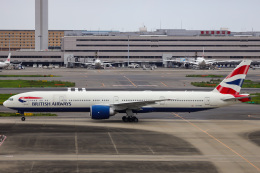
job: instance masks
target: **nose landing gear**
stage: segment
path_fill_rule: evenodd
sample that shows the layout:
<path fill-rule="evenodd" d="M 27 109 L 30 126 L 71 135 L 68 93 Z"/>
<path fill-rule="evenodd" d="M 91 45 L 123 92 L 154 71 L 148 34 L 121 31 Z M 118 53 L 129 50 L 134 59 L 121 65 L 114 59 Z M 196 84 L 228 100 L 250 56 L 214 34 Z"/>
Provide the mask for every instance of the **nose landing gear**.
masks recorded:
<path fill-rule="evenodd" d="M 25 121 L 26 119 L 24 115 L 24 112 L 22 111 L 18 111 L 18 114 L 22 115 L 21 120 L 21 121 Z"/>
<path fill-rule="evenodd" d="M 22 118 L 21 116 L 21 121 L 25 121 L 26 119 L 24 115 Z"/>

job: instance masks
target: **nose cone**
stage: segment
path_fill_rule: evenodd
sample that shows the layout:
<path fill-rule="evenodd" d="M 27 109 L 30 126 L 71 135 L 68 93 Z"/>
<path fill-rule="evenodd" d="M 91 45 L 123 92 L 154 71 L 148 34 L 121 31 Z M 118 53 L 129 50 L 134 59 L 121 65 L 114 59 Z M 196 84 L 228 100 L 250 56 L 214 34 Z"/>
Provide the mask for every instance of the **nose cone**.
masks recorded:
<path fill-rule="evenodd" d="M 6 100 L 3 104 L 6 108 L 8 104 L 7 105 L 7 101 Z"/>

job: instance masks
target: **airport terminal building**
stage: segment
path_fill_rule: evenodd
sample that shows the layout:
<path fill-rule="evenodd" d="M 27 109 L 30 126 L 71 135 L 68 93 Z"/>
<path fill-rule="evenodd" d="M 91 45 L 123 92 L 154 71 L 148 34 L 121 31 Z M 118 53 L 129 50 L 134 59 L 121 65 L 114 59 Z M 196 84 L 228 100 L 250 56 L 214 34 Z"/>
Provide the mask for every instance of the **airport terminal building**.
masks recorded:
<path fill-rule="evenodd" d="M 31 44 L 22 40 L 24 34 L 20 34 L 21 30 L 16 33 L 17 37 L 9 37 L 12 32 L 4 31 L 0 31 L 0 44 L 1 48 L 0 55 L 1 60 L 4 60 L 8 54 L 7 46 L 12 52 L 12 61 L 22 62 L 26 64 L 38 63 L 57 64 L 63 65 L 69 61 L 87 61 L 85 60 L 98 57 L 102 60 L 125 63 L 129 60 L 131 62 L 151 62 L 159 64 L 162 63 L 163 58 L 186 57 L 191 57 L 202 56 L 204 48 L 204 54 L 205 58 L 222 59 L 239 59 L 243 58 L 260 59 L 260 32 L 231 32 L 226 29 L 209 31 L 177 29 L 159 29 L 152 32 L 148 32 L 144 29 L 136 32 L 102 31 L 81 31 L 79 30 L 49 31 L 49 50 L 33 51 L 34 45 L 33 40 L 29 37 L 25 37 Z M 24 43 L 28 46 L 23 46 Z M 28 45 L 31 45 L 29 49 Z M 73 57 L 72 59 L 67 57 Z"/>

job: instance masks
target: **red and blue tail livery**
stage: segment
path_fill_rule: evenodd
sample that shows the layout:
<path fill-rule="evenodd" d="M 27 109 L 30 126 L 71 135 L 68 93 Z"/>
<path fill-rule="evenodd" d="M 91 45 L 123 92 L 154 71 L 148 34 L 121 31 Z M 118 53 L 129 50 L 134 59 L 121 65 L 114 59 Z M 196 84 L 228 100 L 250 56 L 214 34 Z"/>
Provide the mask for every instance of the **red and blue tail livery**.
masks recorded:
<path fill-rule="evenodd" d="M 243 60 L 226 78 L 212 91 L 214 92 L 218 92 L 222 94 L 226 94 L 239 95 L 239 93 L 243 84 L 245 78 L 250 66 L 251 62 L 251 60 Z"/>

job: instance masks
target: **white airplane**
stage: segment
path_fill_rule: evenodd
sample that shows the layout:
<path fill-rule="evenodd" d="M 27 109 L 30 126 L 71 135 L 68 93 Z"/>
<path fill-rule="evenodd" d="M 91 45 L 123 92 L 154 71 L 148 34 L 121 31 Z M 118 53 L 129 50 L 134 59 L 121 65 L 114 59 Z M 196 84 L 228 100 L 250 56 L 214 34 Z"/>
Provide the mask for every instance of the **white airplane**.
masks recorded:
<path fill-rule="evenodd" d="M 195 59 L 196 60 L 190 63 L 196 68 L 211 68 L 209 67 L 213 65 L 217 62 L 216 61 L 215 59 L 210 60 L 206 60 L 204 57 L 204 46 L 203 49 L 202 57 L 198 57 Z"/>
<path fill-rule="evenodd" d="M 6 61 L 2 62 L 0 62 L 0 68 L 4 68 L 10 65 L 11 52 L 10 54 L 9 52 L 8 59 L 7 57 Z"/>
<path fill-rule="evenodd" d="M 260 66 L 251 66 L 251 67 L 253 70 L 258 69 L 260 69 Z"/>
<path fill-rule="evenodd" d="M 251 63 L 251 60 L 243 60 L 213 91 L 207 92 L 191 92 L 183 91 L 185 92 L 173 91 L 86 91 L 85 89 L 72 91 L 70 89 L 67 91 L 42 91 L 21 93 L 13 96 L 3 103 L 5 107 L 16 110 L 22 114 L 25 112 L 89 112 L 92 119 L 107 119 L 117 113 L 126 113 L 126 116 L 122 117 L 123 121 L 138 122 L 138 120 L 134 115 L 134 113 L 163 112 L 193 112 L 207 110 L 230 105 L 242 102 L 250 101 L 250 97 L 249 94 L 239 94 L 243 83 Z M 26 117 L 22 116 L 22 121 L 24 121 Z"/>
<path fill-rule="evenodd" d="M 96 59 L 92 62 L 88 62 L 84 63 L 84 65 L 92 67 L 96 69 L 104 69 L 112 66 L 112 63 L 103 62 L 99 59 L 98 58 Z"/>
<path fill-rule="evenodd" d="M 198 58 L 194 61 L 195 62 L 193 63 L 198 65 L 204 61 L 206 64 L 207 66 L 208 64 L 211 65 L 213 64 L 217 61 L 215 60 L 207 60 L 203 57 L 196 57 Z"/>
<path fill-rule="evenodd" d="M 203 57 L 199 57 L 195 58 L 179 58 L 168 60 L 164 60 L 168 62 L 173 62 L 178 63 L 183 65 L 183 67 L 189 68 L 187 67 L 200 68 L 209 68 L 213 65 L 217 63 L 217 61 L 213 59 L 211 60 L 207 60 Z"/>
<path fill-rule="evenodd" d="M 128 68 L 139 68 L 140 66 L 140 65 L 136 63 L 132 63 L 128 65 Z"/>

